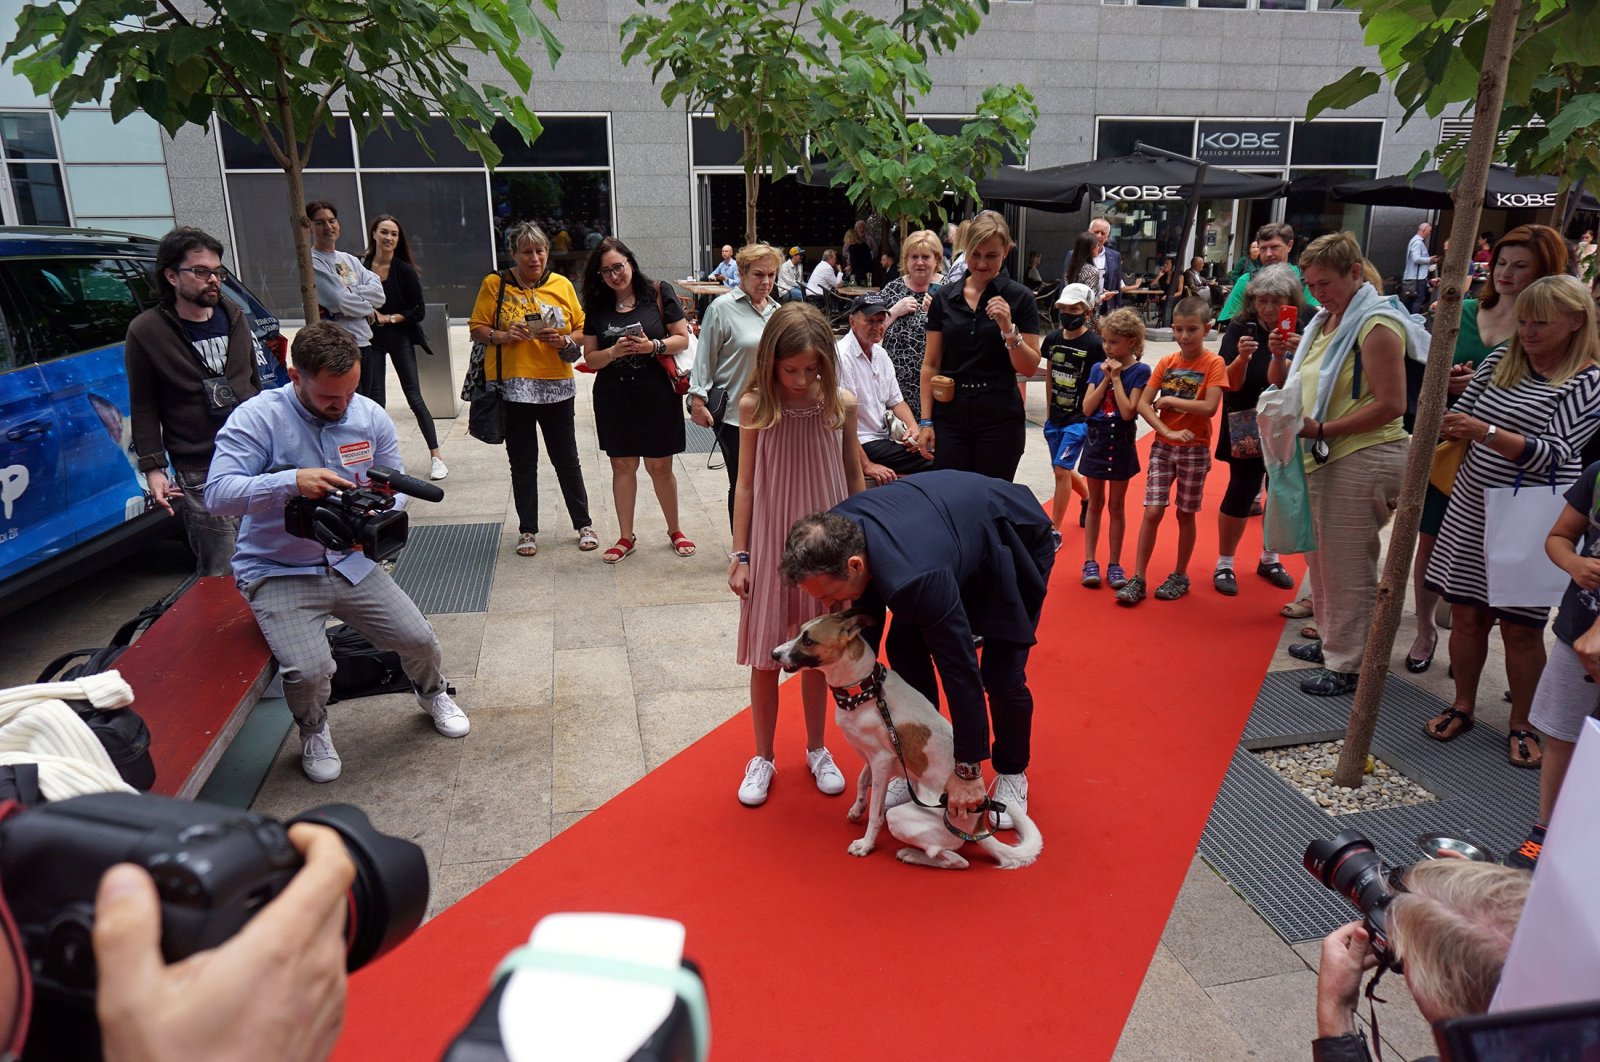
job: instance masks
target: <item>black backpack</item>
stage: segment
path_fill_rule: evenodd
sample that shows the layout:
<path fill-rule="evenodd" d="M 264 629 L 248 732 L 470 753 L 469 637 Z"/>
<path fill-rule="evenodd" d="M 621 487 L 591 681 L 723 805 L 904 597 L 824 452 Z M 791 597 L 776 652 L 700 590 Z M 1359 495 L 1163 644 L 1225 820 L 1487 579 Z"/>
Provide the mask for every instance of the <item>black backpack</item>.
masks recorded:
<path fill-rule="evenodd" d="M 360 697 L 410 691 L 412 686 L 397 652 L 378 649 L 361 633 L 347 624 L 341 624 L 326 631 L 336 666 L 329 703 Z"/>

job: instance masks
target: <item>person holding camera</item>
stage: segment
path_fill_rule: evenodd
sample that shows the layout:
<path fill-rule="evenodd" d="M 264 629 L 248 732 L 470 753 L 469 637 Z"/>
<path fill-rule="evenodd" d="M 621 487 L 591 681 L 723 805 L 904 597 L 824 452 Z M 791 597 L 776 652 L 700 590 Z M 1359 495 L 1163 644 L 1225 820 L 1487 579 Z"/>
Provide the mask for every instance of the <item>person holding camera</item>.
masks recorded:
<path fill-rule="evenodd" d="M 1404 891 L 1398 892 L 1385 907 L 1384 923 L 1393 960 L 1403 965 L 1404 978 L 1420 1013 L 1430 1022 L 1486 1012 L 1495 992 L 1532 880 L 1529 873 L 1492 864 L 1458 859 L 1441 859 L 1416 865 L 1406 872 Z M 1371 946 L 1371 937 L 1364 920 L 1348 923 L 1323 940 L 1317 979 L 1317 1037 L 1312 1044 L 1313 1062 L 1370 1062 L 1366 1038 L 1357 1030 L 1356 1015 L 1363 974 L 1383 962 Z"/>
<path fill-rule="evenodd" d="M 133 446 L 139 470 L 145 474 L 149 496 L 170 514 L 178 498 L 186 534 L 200 576 L 227 575 L 239 521 L 207 511 L 202 495 L 218 429 L 237 405 L 260 390 L 259 361 L 265 361 L 242 309 L 224 297 L 221 288 L 229 272 L 221 265 L 222 243 L 199 229 L 180 227 L 169 232 L 158 245 L 155 265 L 161 303 L 135 317 L 129 326 L 123 351 L 129 388 Z"/>
<path fill-rule="evenodd" d="M 385 410 L 356 392 L 361 379 L 361 353 L 350 335 L 331 322 L 315 322 L 300 330 L 291 347 L 290 386 L 266 392 L 239 408 L 219 433 L 205 496 L 211 511 L 243 517 L 232 571 L 280 667 L 285 696 L 302 738 L 302 769 L 314 783 L 337 779 L 343 766 L 330 738 L 326 709 L 335 664 L 325 631 L 330 616 L 355 626 L 379 648 L 397 651 L 422 707 L 444 737 L 465 737 L 470 721 L 450 696 L 441 668 L 441 648 L 430 624 L 376 561 L 357 549 L 337 553 L 315 540 L 291 535 L 285 527 L 284 508 L 296 496 L 316 500 L 356 487 L 373 465 L 403 468 L 395 427 Z"/>

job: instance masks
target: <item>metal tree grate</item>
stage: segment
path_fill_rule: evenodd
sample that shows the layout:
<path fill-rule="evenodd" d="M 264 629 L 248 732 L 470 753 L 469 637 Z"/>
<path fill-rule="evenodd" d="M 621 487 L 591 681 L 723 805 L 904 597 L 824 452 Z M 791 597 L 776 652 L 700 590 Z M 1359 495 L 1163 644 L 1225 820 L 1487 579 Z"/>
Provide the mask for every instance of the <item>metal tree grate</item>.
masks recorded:
<path fill-rule="evenodd" d="M 405 549 L 401 552 L 394 574 L 395 581 L 412 599 L 423 614 L 467 613 L 487 611 L 502 524 L 497 523 L 412 525 Z"/>
<path fill-rule="evenodd" d="M 1422 833 L 1438 832 L 1473 841 L 1500 857 L 1520 843 L 1537 810 L 1539 773 L 1509 766 L 1504 734 L 1481 726 L 1449 743 L 1434 742 L 1422 733 L 1423 723 L 1449 705 L 1394 674 L 1387 681 L 1372 747 L 1373 753 L 1438 796 L 1437 802 L 1331 817 L 1254 756 L 1249 751 L 1341 737 L 1347 724 L 1352 697 L 1312 698 L 1298 689 L 1304 670 L 1268 674 L 1230 765 L 1201 840 L 1200 855 L 1288 942 L 1314 940 L 1355 917 L 1354 908 L 1341 896 L 1323 887 L 1303 869 L 1302 858 L 1308 841 L 1354 828 L 1364 832 L 1387 863 L 1408 864 L 1420 858 L 1414 839 Z"/>

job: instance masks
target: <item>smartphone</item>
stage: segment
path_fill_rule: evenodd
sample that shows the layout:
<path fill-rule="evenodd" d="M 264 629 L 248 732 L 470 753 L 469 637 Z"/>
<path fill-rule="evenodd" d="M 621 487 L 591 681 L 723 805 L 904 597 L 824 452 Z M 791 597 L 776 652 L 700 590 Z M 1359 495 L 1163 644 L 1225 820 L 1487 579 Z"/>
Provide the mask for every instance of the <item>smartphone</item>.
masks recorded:
<path fill-rule="evenodd" d="M 1285 305 L 1280 307 L 1277 330 L 1286 337 L 1295 331 L 1297 323 L 1297 308 L 1292 305 Z"/>
<path fill-rule="evenodd" d="M 638 322 L 632 322 L 623 328 L 621 332 L 621 336 L 631 336 L 642 339 L 646 337 L 642 324 Z"/>

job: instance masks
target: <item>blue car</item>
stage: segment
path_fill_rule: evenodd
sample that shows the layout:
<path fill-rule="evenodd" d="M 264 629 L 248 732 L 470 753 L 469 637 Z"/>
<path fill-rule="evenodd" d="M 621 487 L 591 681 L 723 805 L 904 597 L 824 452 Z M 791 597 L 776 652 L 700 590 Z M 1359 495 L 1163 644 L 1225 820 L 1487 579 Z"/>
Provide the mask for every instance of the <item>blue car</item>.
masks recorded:
<path fill-rule="evenodd" d="M 172 533 L 177 521 L 152 503 L 131 448 L 130 397 L 124 369 L 124 338 L 131 319 L 158 301 L 154 264 L 157 242 L 146 237 L 90 230 L 0 227 L 0 611 L 23 604 L 82 574 L 93 560 L 106 561 L 146 536 Z M 279 386 L 288 379 L 282 363 L 287 346 L 276 319 L 236 279 L 229 279 L 222 289 L 251 318 L 263 388 Z"/>

